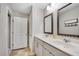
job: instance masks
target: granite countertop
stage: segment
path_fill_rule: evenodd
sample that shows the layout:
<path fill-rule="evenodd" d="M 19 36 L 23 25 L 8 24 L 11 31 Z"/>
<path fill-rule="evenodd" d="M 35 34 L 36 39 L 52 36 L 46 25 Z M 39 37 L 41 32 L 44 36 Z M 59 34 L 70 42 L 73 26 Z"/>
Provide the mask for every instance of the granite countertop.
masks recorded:
<path fill-rule="evenodd" d="M 51 45 L 67 53 L 73 56 L 79 56 L 79 44 L 78 43 L 70 42 L 66 43 L 62 40 L 57 38 L 57 39 L 49 36 L 47 37 L 43 34 L 36 34 L 35 37 L 37 37 L 41 40 L 42 40 Z"/>

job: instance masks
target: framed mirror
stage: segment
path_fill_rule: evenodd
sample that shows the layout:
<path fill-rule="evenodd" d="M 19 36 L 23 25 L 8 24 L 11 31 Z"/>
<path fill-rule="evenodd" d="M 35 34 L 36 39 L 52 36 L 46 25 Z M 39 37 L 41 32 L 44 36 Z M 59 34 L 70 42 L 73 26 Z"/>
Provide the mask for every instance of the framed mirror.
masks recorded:
<path fill-rule="evenodd" d="M 58 28 L 57 31 L 58 35 L 63 35 L 70 36 L 74 36 L 79 37 L 79 3 L 70 3 L 66 5 L 58 10 L 58 18 L 57 25 L 58 23 L 57 28 Z"/>
<path fill-rule="evenodd" d="M 49 34 L 53 34 L 53 14 L 52 13 L 44 17 L 44 33 Z"/>

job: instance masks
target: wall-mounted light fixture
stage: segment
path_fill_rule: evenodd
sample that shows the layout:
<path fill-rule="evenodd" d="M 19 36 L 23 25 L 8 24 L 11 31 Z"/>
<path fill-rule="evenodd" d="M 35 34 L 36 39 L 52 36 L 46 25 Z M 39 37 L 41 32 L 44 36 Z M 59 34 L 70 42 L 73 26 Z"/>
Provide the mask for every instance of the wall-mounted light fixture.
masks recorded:
<path fill-rule="evenodd" d="M 57 9 L 59 5 L 59 3 L 50 3 L 47 5 L 47 9 L 48 11 Z"/>
<path fill-rule="evenodd" d="M 77 26 L 78 24 L 78 18 L 74 18 L 76 19 L 72 19 L 64 21 L 65 27 Z"/>
<path fill-rule="evenodd" d="M 50 2 L 47 6 L 47 8 L 46 8 L 48 11 L 51 10 L 51 4 Z"/>
<path fill-rule="evenodd" d="M 68 20 L 67 20 L 63 23 L 77 23 L 78 22 L 77 17 L 76 19 Z"/>
<path fill-rule="evenodd" d="M 47 6 L 47 10 L 50 11 L 54 11 L 64 6 L 65 5 L 69 4 L 67 3 L 49 3 Z"/>

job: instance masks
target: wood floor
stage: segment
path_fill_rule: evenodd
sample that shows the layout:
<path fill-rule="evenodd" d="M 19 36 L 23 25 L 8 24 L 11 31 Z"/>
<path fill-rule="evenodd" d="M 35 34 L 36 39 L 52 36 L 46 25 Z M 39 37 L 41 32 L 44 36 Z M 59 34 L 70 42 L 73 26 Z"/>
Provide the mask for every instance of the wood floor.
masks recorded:
<path fill-rule="evenodd" d="M 35 53 L 31 52 L 32 51 L 28 48 L 22 48 L 24 49 L 13 50 L 10 55 L 11 56 L 35 56 Z"/>

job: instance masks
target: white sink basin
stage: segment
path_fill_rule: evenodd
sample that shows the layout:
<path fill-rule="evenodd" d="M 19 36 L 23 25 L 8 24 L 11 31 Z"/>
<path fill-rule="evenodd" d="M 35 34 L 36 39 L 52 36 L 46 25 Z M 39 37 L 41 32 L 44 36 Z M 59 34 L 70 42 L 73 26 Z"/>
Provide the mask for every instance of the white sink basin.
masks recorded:
<path fill-rule="evenodd" d="M 53 41 L 54 44 L 60 46 L 65 46 L 67 44 L 63 41 L 59 40 L 57 40 Z"/>
<path fill-rule="evenodd" d="M 52 42 L 59 46 L 61 46 L 65 48 L 68 48 L 79 49 L 79 44 L 71 42 L 67 42 L 66 44 L 63 40 L 55 40 Z"/>

